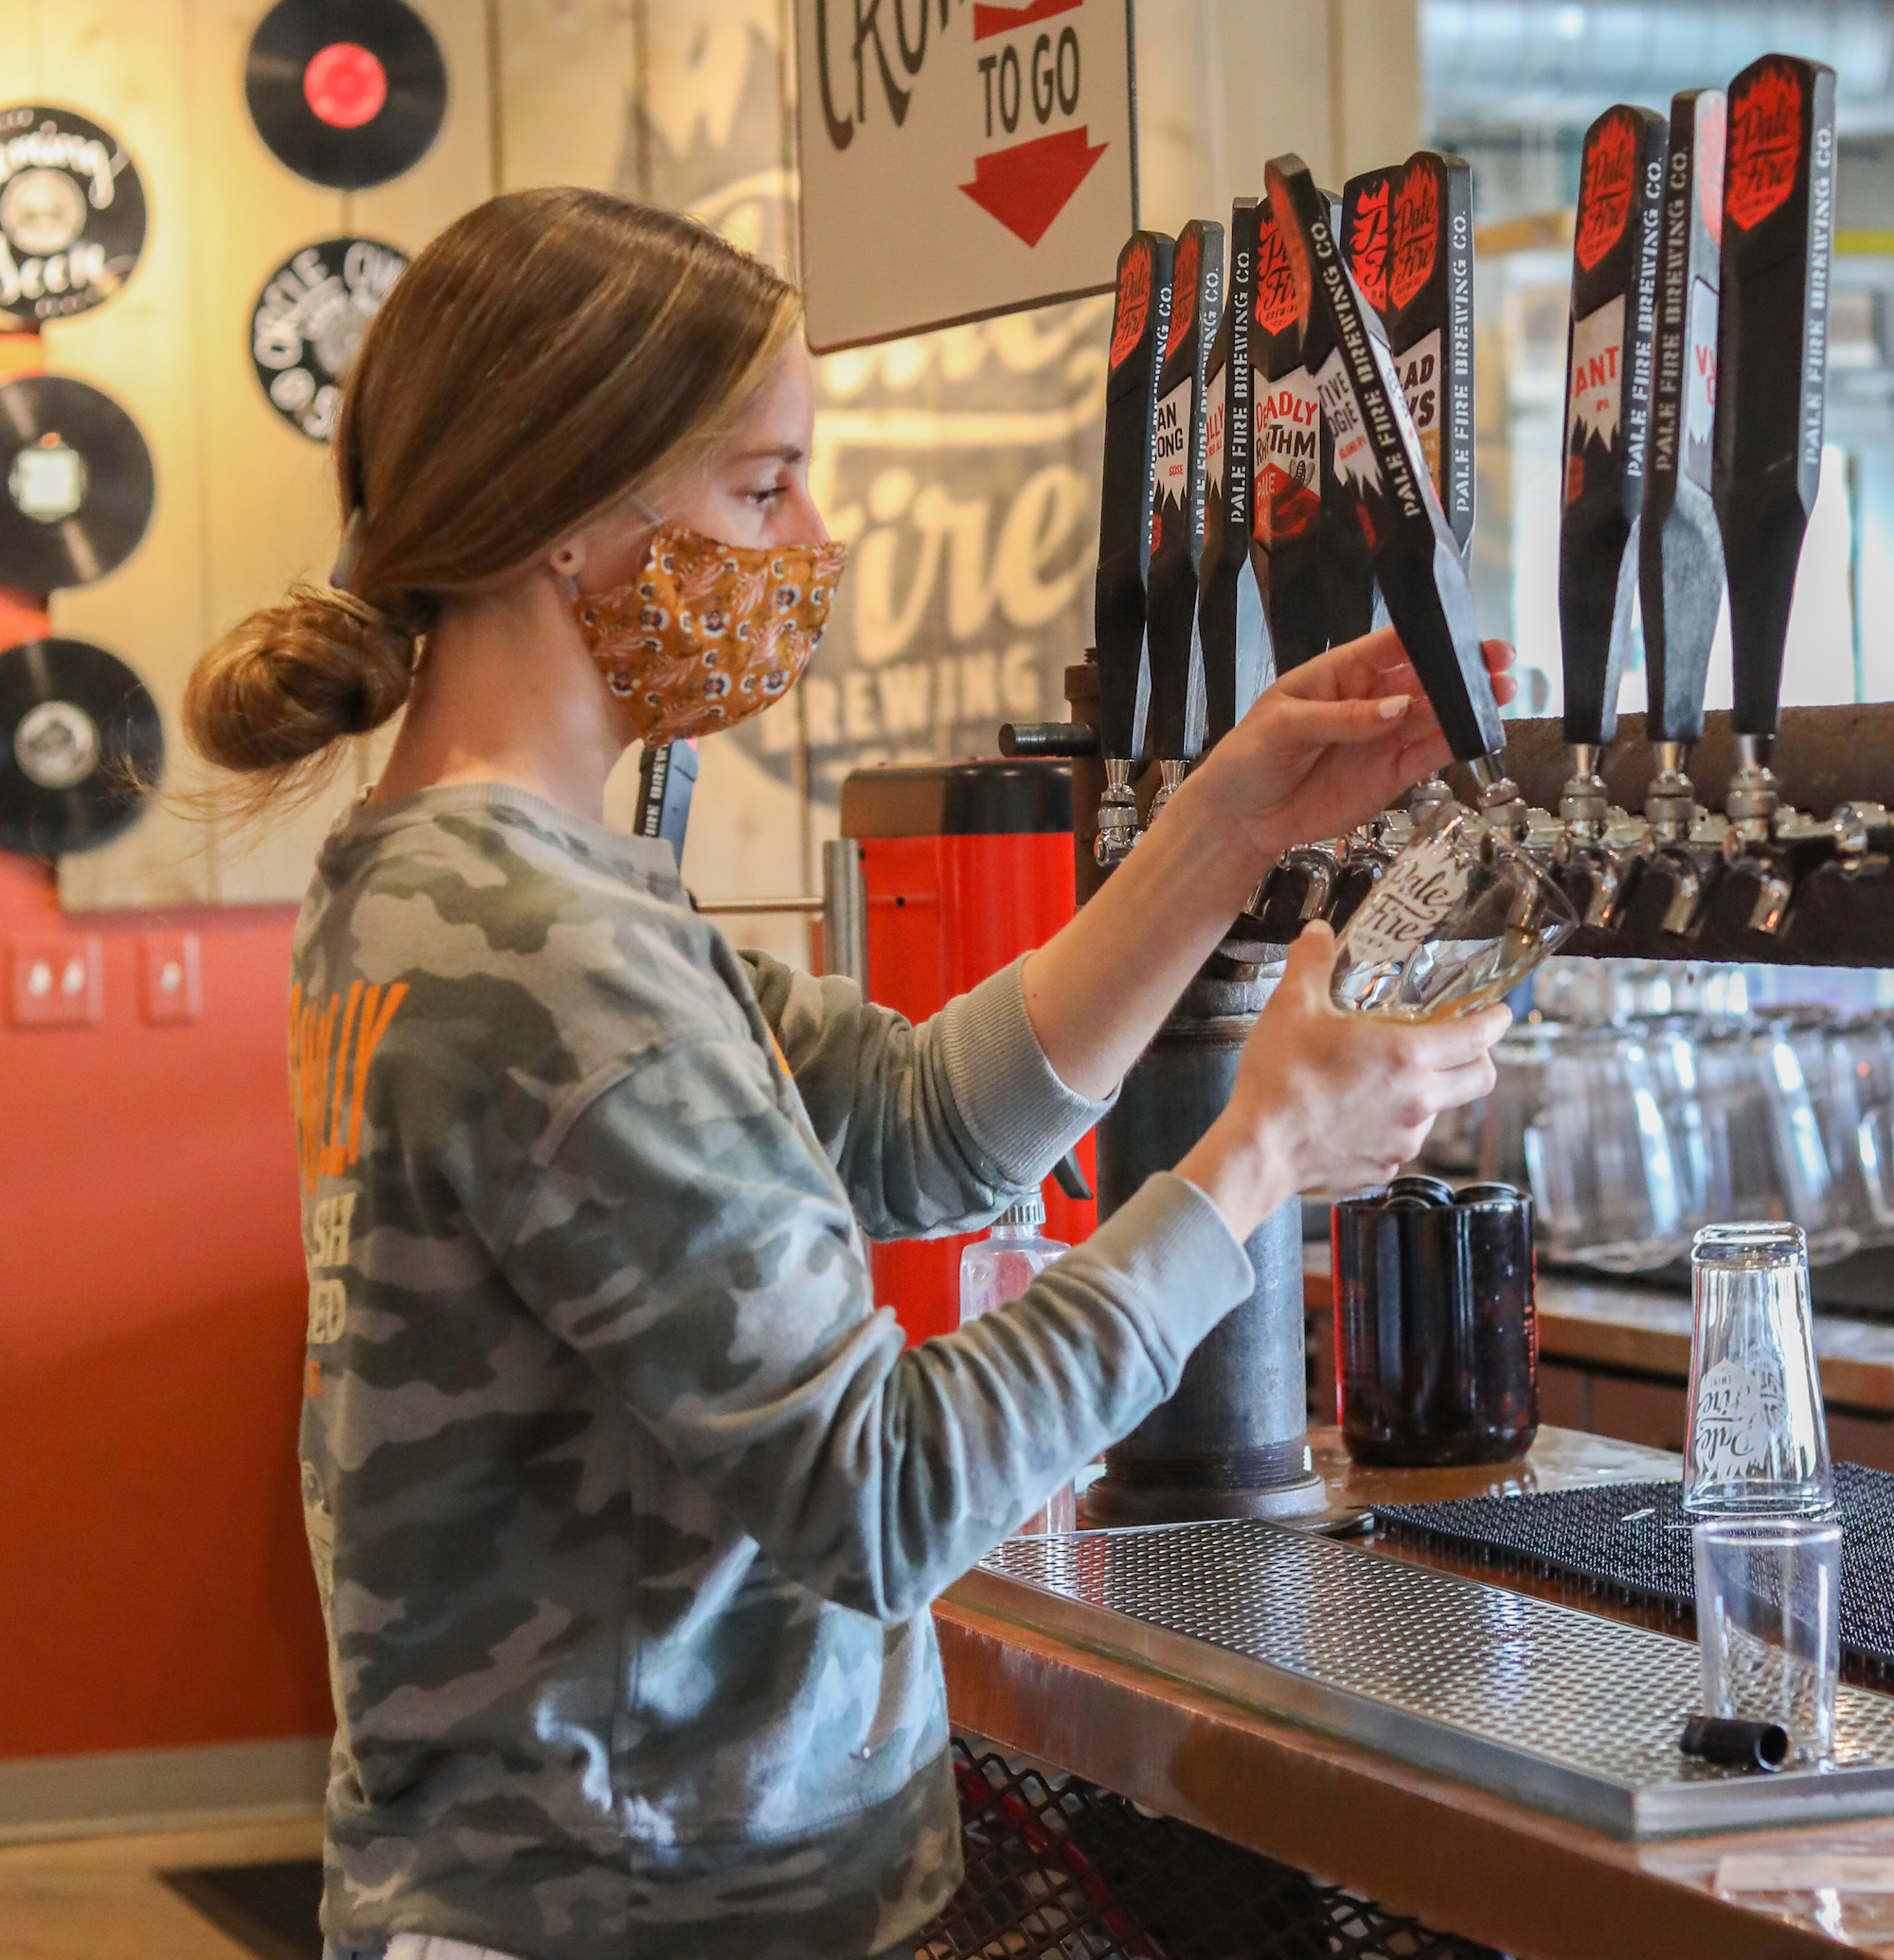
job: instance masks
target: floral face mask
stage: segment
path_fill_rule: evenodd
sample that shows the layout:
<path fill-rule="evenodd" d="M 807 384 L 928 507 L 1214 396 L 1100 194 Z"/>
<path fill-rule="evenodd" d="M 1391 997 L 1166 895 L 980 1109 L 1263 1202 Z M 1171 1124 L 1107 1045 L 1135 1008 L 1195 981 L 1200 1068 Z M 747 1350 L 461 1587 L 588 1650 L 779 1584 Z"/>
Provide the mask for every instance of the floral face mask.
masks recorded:
<path fill-rule="evenodd" d="M 610 591 L 575 597 L 573 610 L 580 633 L 636 737 L 652 745 L 686 739 L 729 728 L 779 700 L 802 674 L 821 637 L 848 550 L 842 543 L 754 548 L 724 543 L 678 525 L 661 523 L 653 534 L 646 565 L 634 580 Z"/>

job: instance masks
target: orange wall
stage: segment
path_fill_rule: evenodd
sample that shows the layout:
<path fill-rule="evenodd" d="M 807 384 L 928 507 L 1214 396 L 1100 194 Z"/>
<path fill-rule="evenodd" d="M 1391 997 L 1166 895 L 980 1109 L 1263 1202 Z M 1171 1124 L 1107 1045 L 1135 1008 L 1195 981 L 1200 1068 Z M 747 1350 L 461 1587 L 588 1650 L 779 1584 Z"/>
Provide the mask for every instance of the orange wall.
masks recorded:
<path fill-rule="evenodd" d="M 286 908 L 63 918 L 41 866 L 0 852 L 0 1758 L 324 1734 L 331 1726 L 321 1628 L 302 1532 L 295 1447 L 306 1309 L 285 1073 L 287 960 L 293 916 Z M 16 956 L 23 946 L 63 946 L 94 935 L 101 953 L 100 1022 L 92 1027 L 22 1029 L 13 1021 Z M 143 1015 L 140 963 L 146 935 L 196 933 L 201 954 L 202 1013 L 192 1025 L 151 1025 Z"/>

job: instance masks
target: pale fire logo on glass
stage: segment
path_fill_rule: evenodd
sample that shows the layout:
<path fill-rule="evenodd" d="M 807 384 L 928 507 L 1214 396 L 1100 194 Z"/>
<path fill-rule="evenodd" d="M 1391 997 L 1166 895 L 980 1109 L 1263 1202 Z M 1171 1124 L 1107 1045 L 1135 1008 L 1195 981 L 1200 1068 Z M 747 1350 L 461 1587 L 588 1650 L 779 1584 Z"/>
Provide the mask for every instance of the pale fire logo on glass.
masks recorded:
<path fill-rule="evenodd" d="M 1772 1434 L 1779 1432 L 1785 1410 L 1783 1384 L 1774 1365 L 1766 1363 L 1759 1374 L 1736 1361 L 1724 1359 L 1706 1372 L 1700 1383 L 1695 1406 L 1691 1451 L 1691 1472 L 1699 1478 L 1740 1478 L 1766 1465 Z"/>
<path fill-rule="evenodd" d="M 1457 860 L 1453 844 L 1447 839 L 1428 839 L 1410 846 L 1395 861 L 1347 926 L 1343 943 L 1350 958 L 1367 965 L 1405 960 L 1427 937 L 1433 927 L 1460 902 L 1469 883 L 1469 867 Z"/>

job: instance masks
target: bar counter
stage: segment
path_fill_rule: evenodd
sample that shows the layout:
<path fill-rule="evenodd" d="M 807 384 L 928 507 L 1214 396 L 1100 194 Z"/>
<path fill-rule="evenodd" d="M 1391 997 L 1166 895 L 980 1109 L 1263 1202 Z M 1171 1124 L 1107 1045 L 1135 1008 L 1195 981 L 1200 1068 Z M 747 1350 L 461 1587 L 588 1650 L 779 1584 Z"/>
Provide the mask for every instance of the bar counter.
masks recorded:
<path fill-rule="evenodd" d="M 1235 1699 L 1203 1680 L 1026 1625 L 998 1609 L 977 1572 L 943 1595 L 935 1610 L 955 1727 L 1113 1790 L 1147 1807 L 1374 1898 L 1432 1926 L 1532 1960 L 1673 1960 L 1689 1955 L 1807 1955 L 1849 1950 L 1894 1953 L 1894 1900 L 1846 1896 L 1828 1915 L 1848 1940 L 1819 1929 L 1820 1910 L 1796 1919 L 1756 1894 L 1721 1895 L 1714 1880 L 1724 1853 L 1894 1855 L 1894 1817 L 1673 1839 L 1625 1842 L 1300 1724 L 1251 1698 Z M 1659 1450 L 1543 1426 L 1531 1453 L 1519 1464 L 1443 1470 L 1366 1470 L 1349 1464 L 1334 1429 L 1312 1431 L 1313 1452 L 1335 1516 L 1388 1502 L 1415 1503 L 1676 1476 L 1679 1459 Z M 1603 1601 L 1579 1587 L 1368 1539 L 1372 1550 L 1673 1633 L 1676 1626 L 1651 1610 Z M 1867 1939 L 1862 1915 L 1887 1914 Z"/>

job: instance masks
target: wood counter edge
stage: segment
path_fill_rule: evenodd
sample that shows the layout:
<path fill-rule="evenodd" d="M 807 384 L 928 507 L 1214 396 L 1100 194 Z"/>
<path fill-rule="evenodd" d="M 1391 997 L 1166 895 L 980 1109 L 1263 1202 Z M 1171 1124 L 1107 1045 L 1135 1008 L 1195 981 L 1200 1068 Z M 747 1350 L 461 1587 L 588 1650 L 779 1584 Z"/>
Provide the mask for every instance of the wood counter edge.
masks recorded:
<path fill-rule="evenodd" d="M 1686 1953 L 1716 1951 L 1720 1960 L 1829 1954 L 1837 1950 L 1822 1936 L 1716 1894 L 1707 1881 L 1653 1868 L 1650 1847 L 1622 1843 L 1348 1742 L 1266 1716 L 1206 1688 L 1052 1636 L 956 1598 L 951 1589 L 933 1608 L 955 1726 L 1091 1780 L 1140 1803 L 1448 1931 L 1534 1960 L 1673 1960 Z M 1712 1873 L 1720 1847 L 1755 1847 L 1759 1833 L 1688 1843 Z M 1784 1848 L 1790 1833 L 1769 1832 L 1770 1848 Z"/>

